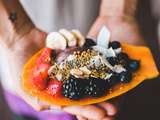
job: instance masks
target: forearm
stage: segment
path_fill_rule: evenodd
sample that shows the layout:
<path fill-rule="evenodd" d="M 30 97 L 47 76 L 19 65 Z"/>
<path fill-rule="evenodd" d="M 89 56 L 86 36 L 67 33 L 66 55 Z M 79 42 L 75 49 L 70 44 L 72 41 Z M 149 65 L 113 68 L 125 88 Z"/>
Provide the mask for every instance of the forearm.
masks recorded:
<path fill-rule="evenodd" d="M 20 6 L 19 0 L 0 0 L 0 33 L 1 37 L 4 36 L 8 36 L 15 33 L 23 35 L 24 34 L 28 31 L 33 27 L 33 25 L 29 18 L 28 17 L 25 12 L 21 5 Z"/>
<path fill-rule="evenodd" d="M 136 11 L 137 5 L 137 0 L 101 0 L 100 12 L 100 16 L 134 16 Z"/>

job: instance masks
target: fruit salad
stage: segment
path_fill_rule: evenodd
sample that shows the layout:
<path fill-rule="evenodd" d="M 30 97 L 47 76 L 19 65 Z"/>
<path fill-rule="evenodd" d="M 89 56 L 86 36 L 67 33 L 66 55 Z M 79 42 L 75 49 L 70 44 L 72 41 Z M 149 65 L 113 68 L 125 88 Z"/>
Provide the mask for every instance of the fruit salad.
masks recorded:
<path fill-rule="evenodd" d="M 145 80 L 154 78 L 159 75 L 159 73 L 156 66 L 152 55 L 148 47 L 140 46 L 135 46 L 110 40 L 111 32 L 104 26 L 100 31 L 96 39 L 90 38 L 86 38 L 77 30 L 70 30 L 62 29 L 57 32 L 53 32 L 49 33 L 46 39 L 46 46 L 34 55 L 25 65 L 22 74 L 22 84 L 25 91 L 36 98 L 36 99 L 47 103 L 53 105 L 67 106 L 72 105 L 85 105 L 102 102 L 104 101 L 120 95 L 132 89 Z"/>
<path fill-rule="evenodd" d="M 103 39 L 99 36 L 100 39 L 95 40 L 87 38 L 86 39 L 82 36 L 80 32 L 76 30 L 68 31 L 63 29 L 58 32 L 54 32 L 49 34 L 46 41 L 46 47 L 45 49 L 37 61 L 37 66 L 35 70 L 35 75 L 33 80 L 35 85 L 40 89 L 45 89 L 45 84 L 47 87 L 47 92 L 53 96 L 62 96 L 70 99 L 77 100 L 87 97 L 101 97 L 108 92 L 110 88 L 119 83 L 129 83 L 132 79 L 132 75 L 135 71 L 139 69 L 140 65 L 140 60 L 131 59 L 125 52 L 122 52 L 121 43 L 116 41 L 109 42 L 108 38 Z M 106 36 L 109 34 L 107 29 L 103 28 L 101 32 L 105 32 Z M 99 35 L 104 34 L 102 33 Z"/>

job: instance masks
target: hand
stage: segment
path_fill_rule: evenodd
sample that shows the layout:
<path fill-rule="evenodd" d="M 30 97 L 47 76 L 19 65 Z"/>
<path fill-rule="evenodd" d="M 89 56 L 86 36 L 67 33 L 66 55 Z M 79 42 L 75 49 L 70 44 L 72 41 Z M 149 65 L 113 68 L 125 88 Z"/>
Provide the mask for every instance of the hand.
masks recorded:
<path fill-rule="evenodd" d="M 27 59 L 28 59 L 38 50 L 44 46 L 44 42 L 46 35 L 47 34 L 41 31 L 36 28 L 31 24 L 30 28 L 29 25 L 25 30 L 27 30 L 24 35 L 14 33 L 12 37 L 12 35 L 10 35 L 11 39 L 7 39 L 2 35 L 0 40 L 1 44 L 0 43 L 2 51 L 1 52 L 5 53 L 5 56 L 3 56 L 5 60 L 0 62 L 3 64 L 3 62 L 7 59 L 13 60 L 15 61 L 11 61 L 5 69 L 9 69 L 12 71 L 19 71 L 10 73 L 2 78 L 2 82 L 6 89 L 12 90 L 12 92 L 14 92 L 19 96 L 21 97 L 36 110 L 51 109 L 60 109 L 65 111 L 74 115 L 77 115 L 78 119 L 82 119 L 83 118 L 100 120 L 106 116 L 106 112 L 110 119 L 111 119 L 114 114 L 116 113 L 116 109 L 115 108 L 112 104 L 108 103 L 102 103 L 94 105 L 78 106 L 67 107 L 55 106 L 43 105 L 38 101 L 33 98 L 29 95 L 24 92 L 22 87 L 21 86 L 21 79 L 19 79 L 19 77 L 21 73 L 22 68 Z M 14 39 L 14 36 L 20 39 Z M 10 83 L 12 86 L 6 85 Z M 24 29 L 22 29 L 23 33 L 24 33 Z M 91 116 L 92 113 L 95 116 Z"/>
<path fill-rule="evenodd" d="M 3 18 L 3 24 L 1 24 L 2 22 L 1 20 L 0 25 L 0 54 L 3 56 L 0 56 L 4 59 L 0 59 L 1 68 L 0 69 L 3 70 L 4 74 L 2 74 L 2 82 L 4 89 L 9 90 L 13 93 L 21 97 L 22 98 L 35 109 L 37 110 L 50 109 L 60 109 L 65 111 L 74 115 L 77 115 L 78 119 L 83 119 L 81 118 L 88 119 L 95 119 L 100 120 L 104 118 L 108 114 L 109 116 L 113 116 L 116 112 L 115 108 L 112 104 L 108 103 L 102 103 L 94 105 L 80 106 L 63 107 L 59 106 L 50 106 L 46 104 L 43 104 L 39 101 L 24 92 L 21 85 L 21 80 L 20 78 L 22 69 L 25 62 L 36 52 L 41 48 L 44 47 L 44 42 L 46 35 L 46 34 L 35 27 L 23 10 L 19 5 L 18 1 L 1 1 L 0 4 L 0 10 L 1 12 L 0 17 Z M 7 4 L 8 5 L 12 5 L 10 7 L 16 9 L 17 13 L 17 19 L 13 20 L 8 19 L 9 16 L 11 11 L 6 8 L 9 8 L 4 6 Z M 7 3 L 5 2 L 13 2 L 11 3 Z M 5 16 L 6 17 L 2 17 L 1 15 Z M 7 71 L 9 70 L 10 72 Z M 108 117 L 111 118 L 113 117 Z"/>
<path fill-rule="evenodd" d="M 145 42 L 143 38 L 140 33 L 139 27 L 137 23 L 135 18 L 132 16 L 99 16 L 91 28 L 88 34 L 89 37 L 94 38 L 96 37 L 98 33 L 102 26 L 104 26 L 108 27 L 111 33 L 111 41 L 116 40 L 122 42 L 129 43 L 127 44 L 140 45 L 145 45 Z"/>
<path fill-rule="evenodd" d="M 91 28 L 88 34 L 88 37 L 91 38 L 96 38 L 99 31 L 102 27 L 103 26 L 104 26 L 108 27 L 111 33 L 111 40 L 116 40 L 121 42 L 125 42 L 130 44 L 139 45 L 145 45 L 145 43 L 141 35 L 140 36 L 139 28 L 137 24 L 135 19 L 132 17 L 124 17 L 126 16 L 120 17 L 103 16 L 99 16 Z M 117 98 L 116 103 L 117 103 L 115 106 L 113 103 L 106 102 L 100 103 L 103 107 L 103 109 L 105 109 L 107 113 L 107 115 L 102 119 L 110 120 L 114 119 L 115 114 L 116 115 L 118 107 L 117 109 L 117 106 L 119 101 Z M 84 115 L 82 116 L 78 116 L 76 117 L 80 120 L 86 120 L 88 117 L 85 118 Z M 109 113 L 109 111 L 111 111 L 113 112 L 111 116 Z M 99 104 L 95 104 L 94 108 L 95 107 L 100 105 Z M 75 109 L 73 109 L 73 112 L 77 110 Z M 92 112 L 91 110 L 90 112 Z M 99 112 L 100 114 L 100 111 Z"/>

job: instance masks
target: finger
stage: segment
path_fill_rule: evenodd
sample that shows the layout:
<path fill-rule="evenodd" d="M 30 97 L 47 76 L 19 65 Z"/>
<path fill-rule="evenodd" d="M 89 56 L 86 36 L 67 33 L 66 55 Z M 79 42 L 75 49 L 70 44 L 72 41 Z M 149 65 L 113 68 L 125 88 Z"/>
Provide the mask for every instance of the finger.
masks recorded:
<path fill-rule="evenodd" d="M 34 109 L 38 111 L 47 110 L 49 109 L 49 105 L 41 104 L 40 104 L 38 100 L 32 97 L 27 94 L 24 93 L 24 91 L 19 90 L 19 92 L 17 92 L 17 96 L 18 95 L 28 104 Z"/>
<path fill-rule="evenodd" d="M 103 120 L 114 120 L 114 118 L 112 117 L 108 117 L 108 116 L 102 119 Z"/>
<path fill-rule="evenodd" d="M 62 107 L 57 105 L 53 105 L 48 108 L 51 110 L 62 110 Z"/>
<path fill-rule="evenodd" d="M 97 38 L 97 35 L 102 27 L 103 26 L 107 24 L 104 23 L 106 23 L 105 19 L 100 19 L 98 18 L 94 24 L 92 26 L 88 33 L 87 37 L 92 38 Z M 108 27 L 109 26 L 107 26 L 107 27 Z"/>
<path fill-rule="evenodd" d="M 47 33 L 43 31 L 38 29 L 39 28 L 36 28 L 32 30 L 32 35 L 33 33 L 32 40 L 33 38 L 32 42 L 33 40 L 35 44 L 38 48 L 39 49 L 43 48 L 45 45 L 45 41 L 47 34 Z"/>
<path fill-rule="evenodd" d="M 103 117 L 104 119 L 105 113 L 106 112 L 102 109 L 93 105 L 88 105 L 86 106 L 72 106 L 63 108 L 63 110 L 71 114 L 82 116 L 88 119 L 92 119 L 101 120 Z"/>
<path fill-rule="evenodd" d="M 79 120 L 86 120 L 88 119 L 78 115 L 75 117 Z"/>
<path fill-rule="evenodd" d="M 97 104 L 104 109 L 106 110 L 108 116 L 114 116 L 117 112 L 117 107 L 113 104 L 107 102 L 104 102 Z"/>

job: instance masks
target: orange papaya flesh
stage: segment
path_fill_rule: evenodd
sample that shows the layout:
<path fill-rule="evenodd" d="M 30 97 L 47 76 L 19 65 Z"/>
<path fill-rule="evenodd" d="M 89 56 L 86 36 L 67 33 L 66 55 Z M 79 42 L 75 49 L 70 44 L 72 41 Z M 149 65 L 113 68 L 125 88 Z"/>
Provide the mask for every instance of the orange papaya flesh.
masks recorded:
<path fill-rule="evenodd" d="M 145 80 L 154 78 L 158 76 L 159 74 L 152 55 L 149 49 L 150 48 L 145 47 L 128 45 L 129 44 L 122 44 L 122 50 L 129 55 L 130 58 L 133 59 L 140 60 L 140 67 L 133 75 L 131 82 L 127 83 L 120 83 L 112 87 L 109 92 L 107 92 L 104 96 L 97 98 L 85 98 L 78 100 L 73 100 L 63 97 L 54 97 L 49 94 L 48 94 L 47 90 L 39 90 L 34 86 L 32 81 L 33 77 L 33 69 L 35 65 L 35 63 L 37 59 L 41 54 L 43 50 L 44 49 L 41 50 L 37 53 L 25 64 L 22 75 L 22 84 L 25 91 L 31 95 L 37 98 L 38 98 L 38 100 L 46 102 L 51 105 L 69 106 L 70 105 L 84 105 L 97 103 L 105 101 L 120 95 L 123 94 L 132 89 Z"/>

